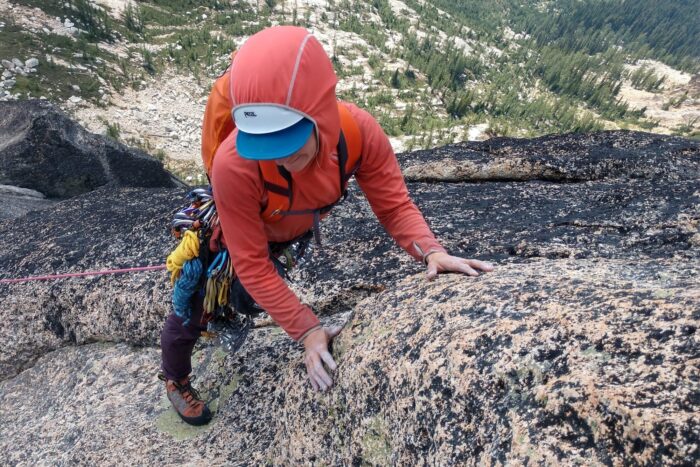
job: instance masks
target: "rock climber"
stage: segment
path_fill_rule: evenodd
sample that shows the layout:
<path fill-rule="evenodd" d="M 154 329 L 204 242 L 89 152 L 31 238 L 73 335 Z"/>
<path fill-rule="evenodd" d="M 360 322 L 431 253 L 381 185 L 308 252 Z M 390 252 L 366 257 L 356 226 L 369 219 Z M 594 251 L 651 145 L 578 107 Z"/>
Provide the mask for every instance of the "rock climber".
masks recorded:
<path fill-rule="evenodd" d="M 436 239 L 420 212 L 409 197 L 398 163 L 386 134 L 371 115 L 353 104 L 338 101 L 335 90 L 337 79 L 331 62 L 318 40 L 304 28 L 288 26 L 267 28 L 250 37 L 234 55 L 229 70 L 216 81 L 208 101 L 204 119 L 202 150 L 211 184 L 223 238 L 240 291 L 232 294 L 232 302 L 241 304 L 241 293 L 270 316 L 293 339 L 304 346 L 304 361 L 310 385 L 317 391 L 326 391 L 334 385 L 331 373 L 337 366 L 329 350 L 329 344 L 341 328 L 323 326 L 310 307 L 302 303 L 281 277 L 279 263 L 271 254 L 274 245 L 285 245 L 313 233 L 319 239 L 318 223 L 343 196 L 344 186 L 352 173 L 379 221 L 400 247 L 426 266 L 428 279 L 441 272 L 459 272 L 471 276 L 494 270 L 490 263 L 449 255 Z M 200 425 L 210 421 L 212 414 L 191 383 L 191 352 L 202 330 L 202 297 L 193 297 L 192 315 L 186 319 L 174 313 L 167 318 L 161 336 L 162 370 L 168 396 L 178 414 L 187 423 Z M 223 107 L 229 123 L 214 115 Z"/>

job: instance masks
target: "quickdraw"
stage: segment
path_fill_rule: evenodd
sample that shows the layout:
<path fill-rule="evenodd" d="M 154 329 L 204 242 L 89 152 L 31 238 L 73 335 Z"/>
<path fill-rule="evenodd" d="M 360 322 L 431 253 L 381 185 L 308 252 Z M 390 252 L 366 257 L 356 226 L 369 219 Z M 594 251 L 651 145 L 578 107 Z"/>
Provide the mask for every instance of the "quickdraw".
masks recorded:
<path fill-rule="evenodd" d="M 187 204 L 175 212 L 171 224 L 171 229 L 174 236 L 184 242 L 196 235 L 199 246 L 200 257 L 206 269 L 204 273 L 196 280 L 204 286 L 198 288 L 204 293 L 204 311 L 203 322 L 208 322 L 217 317 L 227 315 L 230 289 L 231 284 L 235 277 L 233 266 L 227 251 L 220 250 L 209 264 L 209 241 L 214 229 L 220 224 L 213 195 L 212 188 L 208 186 L 194 189 L 187 194 Z M 190 299 L 191 297 L 180 297 L 174 294 L 174 305 L 176 309 L 183 309 L 183 304 L 175 302 L 176 297 L 181 300 Z M 187 284 L 183 289 L 194 290 L 193 284 Z M 192 307 L 186 307 L 190 315 Z M 180 245 L 175 251 L 182 249 Z"/>
<path fill-rule="evenodd" d="M 205 290 L 206 290 L 203 310 L 206 315 L 212 315 L 217 309 L 228 306 L 229 300 L 229 295 L 232 281 L 234 277 L 234 272 L 233 265 L 229 256 L 227 250 L 222 250 L 217 255 L 207 270 L 207 280 Z"/>
<path fill-rule="evenodd" d="M 177 239 L 181 238 L 185 231 L 189 230 L 202 232 L 210 234 L 212 228 L 218 225 L 218 217 L 211 187 L 197 188 L 189 192 L 187 196 L 189 204 L 179 210 L 175 213 L 171 225 L 173 234 Z"/>

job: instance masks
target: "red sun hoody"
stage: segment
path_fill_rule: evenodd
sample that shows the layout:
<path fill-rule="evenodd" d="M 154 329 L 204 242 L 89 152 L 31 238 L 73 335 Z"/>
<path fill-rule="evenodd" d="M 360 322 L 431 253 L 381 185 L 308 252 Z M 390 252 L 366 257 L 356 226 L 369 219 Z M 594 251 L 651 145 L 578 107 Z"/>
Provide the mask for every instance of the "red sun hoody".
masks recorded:
<path fill-rule="evenodd" d="M 319 151 L 315 159 L 302 171 L 293 173 L 293 204 L 290 209 L 299 210 L 314 209 L 331 204 L 339 198 L 337 147 L 340 126 L 335 89 L 337 80 L 331 62 L 319 42 L 305 28 L 282 26 L 263 30 L 248 39 L 234 57 L 229 73 L 230 85 L 229 96 L 231 107 L 253 103 L 271 103 L 287 106 L 305 115 L 314 122 L 319 140 Z M 253 298 L 293 339 L 298 340 L 310 329 L 318 325 L 319 321 L 310 308 L 302 303 L 277 273 L 269 257 L 268 242 L 283 242 L 298 237 L 313 227 L 313 215 L 287 216 L 275 223 L 265 223 L 260 216 L 267 200 L 258 162 L 241 158 L 236 151 L 236 129 L 217 148 L 211 172 L 211 179 L 222 230 L 235 270 L 243 285 Z M 421 213 L 410 199 L 397 161 L 387 137 L 372 115 L 351 104 L 346 104 L 361 130 L 363 151 L 356 179 L 380 222 L 401 247 L 419 261 L 430 251 L 445 251 L 432 234 Z"/>

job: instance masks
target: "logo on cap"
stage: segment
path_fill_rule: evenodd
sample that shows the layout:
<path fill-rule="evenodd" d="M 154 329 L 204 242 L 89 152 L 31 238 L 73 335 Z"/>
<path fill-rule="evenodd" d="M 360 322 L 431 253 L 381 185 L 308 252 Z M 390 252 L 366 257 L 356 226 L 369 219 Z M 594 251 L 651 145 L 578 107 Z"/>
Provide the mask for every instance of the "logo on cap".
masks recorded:
<path fill-rule="evenodd" d="M 238 129 L 243 132 L 251 134 L 263 134 L 272 133 L 286 129 L 294 125 L 305 117 L 299 112 L 293 109 L 274 104 L 259 103 L 261 104 L 248 104 L 236 107 L 232 112 L 234 120 Z"/>

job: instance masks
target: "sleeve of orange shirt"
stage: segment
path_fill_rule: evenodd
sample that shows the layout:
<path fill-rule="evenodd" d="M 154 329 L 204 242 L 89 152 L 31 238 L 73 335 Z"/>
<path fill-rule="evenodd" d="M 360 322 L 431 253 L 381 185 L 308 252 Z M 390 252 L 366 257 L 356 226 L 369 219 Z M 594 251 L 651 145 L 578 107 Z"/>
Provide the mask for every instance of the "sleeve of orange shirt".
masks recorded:
<path fill-rule="evenodd" d="M 302 304 L 298 298 L 278 274 L 269 257 L 268 243 L 260 213 L 264 193 L 256 161 L 246 161 L 235 165 L 226 160 L 233 150 L 235 131 L 222 144 L 214 161 L 212 173 L 212 183 L 221 225 L 227 247 L 237 274 L 247 291 L 254 299 L 293 339 L 298 340 L 310 329 L 321 323 L 308 306 Z"/>
<path fill-rule="evenodd" d="M 435 238 L 422 214 L 411 200 L 398 163 L 388 138 L 376 120 L 367 112 L 351 104 L 346 104 L 361 129 L 363 144 L 361 163 L 356 178 L 360 187 L 365 194 L 375 214 L 388 233 L 394 238 L 398 245 L 419 261 L 423 260 L 424 256 L 431 252 L 445 252 L 445 250 Z"/>

